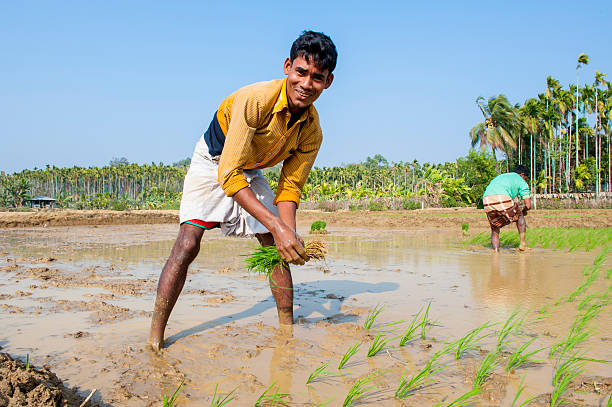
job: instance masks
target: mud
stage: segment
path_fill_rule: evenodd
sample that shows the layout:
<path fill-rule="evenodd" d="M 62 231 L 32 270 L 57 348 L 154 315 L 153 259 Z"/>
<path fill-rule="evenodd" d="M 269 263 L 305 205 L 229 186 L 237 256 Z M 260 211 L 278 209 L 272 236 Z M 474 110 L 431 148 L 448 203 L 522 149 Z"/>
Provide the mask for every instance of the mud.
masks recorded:
<path fill-rule="evenodd" d="M 329 226 L 371 227 L 411 229 L 416 228 L 454 228 L 465 223 L 477 228 L 489 228 L 484 212 L 475 208 L 429 208 L 421 210 L 401 211 L 350 211 L 326 212 L 311 210 L 300 210 L 298 220 L 302 226 L 308 226 L 313 220 L 325 220 Z M 44 209 L 33 212 L 0 212 L 0 228 L 44 227 L 53 226 L 103 225 L 173 224 L 178 223 L 178 210 L 136 210 L 132 211 Z M 527 218 L 529 227 L 612 227 L 612 209 L 588 209 L 584 210 L 535 210 L 530 212 Z M 367 224 L 364 223 L 364 217 L 368 219 Z"/>
<path fill-rule="evenodd" d="M 0 406 L 59 407 L 71 407 L 98 406 L 89 401 L 85 402 L 84 398 L 80 397 L 74 389 L 67 388 L 56 375 L 44 367 L 39 368 L 32 366 L 27 366 L 24 362 L 14 359 L 6 353 L 0 353 Z"/>
<path fill-rule="evenodd" d="M 478 346 L 458 360 L 448 356 L 435 381 L 406 400 L 397 402 L 393 396 L 401 375 L 418 371 L 445 342 L 454 340 L 485 321 L 502 322 L 519 306 L 529 321 L 509 345 L 509 352 L 535 336 L 533 348 L 548 347 L 562 339 L 574 320 L 577 304 L 564 302 L 554 306 L 556 300 L 574 290 L 583 280 L 583 270 L 592 263 L 598 252 L 570 252 L 536 249 L 524 254 L 505 248 L 498 256 L 481 247 L 467 245 L 460 229 L 407 230 L 336 226 L 328 221 L 328 235 L 316 237 L 327 241 L 330 251 L 326 262 L 292 268 L 295 291 L 295 326 L 278 328 L 275 306 L 266 280 L 245 272 L 242 256 L 256 246 L 256 241 L 224 238 L 217 231 L 205 234 L 199 256 L 191 267 L 184 290 L 171 317 L 166 334 L 166 348 L 154 353 L 146 344 L 157 279 L 178 230 L 175 224 L 17 228 L 0 230 L 0 327 L 0 346 L 16 358 L 23 359 L 27 353 L 36 364 L 44 364 L 85 398 L 93 388 L 98 389 L 92 400 L 100 406 L 160 406 L 163 393 L 171 393 L 184 381 L 180 406 L 210 405 L 216 384 L 224 395 L 236 388 L 236 400 L 228 405 L 250 406 L 271 383 L 288 396 L 289 405 L 315 406 L 333 397 L 330 406 L 340 406 L 355 380 L 379 368 L 386 372 L 360 401 L 362 405 L 391 406 L 429 406 L 450 401 L 469 390 L 478 365 L 495 344 L 498 326 Z M 474 406 L 509 406 L 524 375 L 527 388 L 521 398 L 538 396 L 531 406 L 549 405 L 553 367 L 544 351 L 538 358 L 543 362 L 507 372 L 503 370 L 509 353 L 499 356 L 499 364 Z M 612 389 L 610 365 L 590 363 L 574 382 L 566 405 L 599 406 Z M 399 336 L 416 313 L 430 301 L 433 325 L 424 339 L 417 337 L 400 348 L 394 339 L 373 358 L 365 355 L 379 330 L 387 337 Z M 583 345 L 591 358 L 612 360 L 612 315 L 609 304 L 597 318 L 595 335 Z M 336 365 L 348 347 L 359 341 L 363 343 L 355 355 L 340 372 Z M 370 331 L 362 328 L 366 316 L 377 304 L 386 305 Z M 307 386 L 308 375 L 323 362 L 331 362 L 323 375 Z M 597 294 L 610 284 L 603 272 L 592 287 Z M 308 236 L 309 221 L 302 221 L 301 235 Z M 375 215 L 354 220 L 373 224 Z M 538 313 L 544 306 L 550 309 L 544 314 Z M 399 325 L 384 325 L 403 320 Z"/>

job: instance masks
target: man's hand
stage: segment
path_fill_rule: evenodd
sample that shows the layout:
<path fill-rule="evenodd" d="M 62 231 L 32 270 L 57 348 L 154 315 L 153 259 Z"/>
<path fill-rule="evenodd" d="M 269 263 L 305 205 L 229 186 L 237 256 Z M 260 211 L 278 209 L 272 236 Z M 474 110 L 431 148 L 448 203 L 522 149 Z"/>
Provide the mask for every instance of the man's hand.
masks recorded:
<path fill-rule="evenodd" d="M 265 207 L 262 203 L 258 201 L 251 189 L 249 187 L 239 190 L 233 197 L 244 209 L 262 223 L 271 233 L 274 239 L 276 247 L 282 259 L 290 263 L 302 265 L 308 258 L 305 252 L 304 243 L 295 231 L 295 213 L 297 205 L 293 202 L 279 202 L 277 206 L 279 210 L 280 217 L 276 216 Z"/>
<path fill-rule="evenodd" d="M 269 229 L 273 236 L 277 250 L 283 259 L 288 262 L 293 264 L 302 265 L 308 260 L 308 256 L 306 254 L 303 240 L 298 236 L 296 232 L 279 219 L 279 220 L 275 228 Z"/>

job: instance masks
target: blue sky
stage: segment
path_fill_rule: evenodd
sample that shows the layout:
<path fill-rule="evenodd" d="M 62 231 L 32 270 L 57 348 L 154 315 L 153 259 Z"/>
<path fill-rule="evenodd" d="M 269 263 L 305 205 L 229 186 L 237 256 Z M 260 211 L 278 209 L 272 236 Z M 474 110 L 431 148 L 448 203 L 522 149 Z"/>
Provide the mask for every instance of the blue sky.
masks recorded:
<path fill-rule="evenodd" d="M 321 30 L 332 37 L 340 54 L 333 84 L 316 103 L 324 133 L 324 144 L 315 165 L 327 166 L 359 161 L 378 153 L 393 161 L 445 162 L 466 154 L 469 148 L 468 131 L 482 118 L 474 102 L 477 97 L 505 93 L 514 104 L 542 92 L 549 74 L 566 86 L 575 82 L 577 56 L 582 52 L 590 56 L 590 64 L 581 71 L 581 79 L 592 82 L 595 70 L 612 74 L 612 47 L 609 41 L 612 5 L 609 1 L 573 2 L 556 1 L 504 2 L 339 2 L 323 1 L 297 2 L 236 2 L 42 1 L 15 2 L 3 1 L 0 7 L 0 171 L 11 172 L 52 164 L 58 166 L 105 166 L 111 158 L 125 156 L 131 163 L 174 162 L 192 155 L 194 145 L 222 99 L 237 88 L 253 82 L 279 78 L 291 43 L 303 29 Z"/>

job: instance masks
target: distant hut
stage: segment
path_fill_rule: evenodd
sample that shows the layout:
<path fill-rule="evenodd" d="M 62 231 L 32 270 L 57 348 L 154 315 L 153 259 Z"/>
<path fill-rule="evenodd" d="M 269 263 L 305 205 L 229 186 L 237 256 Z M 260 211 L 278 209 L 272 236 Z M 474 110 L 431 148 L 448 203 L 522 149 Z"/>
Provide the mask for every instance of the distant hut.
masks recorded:
<path fill-rule="evenodd" d="M 56 201 L 57 200 L 46 196 L 38 196 L 26 200 L 27 203 L 30 208 L 48 208 L 46 207 L 53 208 L 55 205 Z"/>

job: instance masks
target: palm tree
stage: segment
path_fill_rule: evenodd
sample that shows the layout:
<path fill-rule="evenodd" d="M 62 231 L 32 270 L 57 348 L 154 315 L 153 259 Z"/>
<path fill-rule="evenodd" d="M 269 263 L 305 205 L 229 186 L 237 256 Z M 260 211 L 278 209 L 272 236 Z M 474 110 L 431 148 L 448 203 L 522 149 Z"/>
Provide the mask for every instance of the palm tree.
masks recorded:
<path fill-rule="evenodd" d="M 541 106 L 538 100 L 530 97 L 519 110 L 519 116 L 523 127 L 530 136 L 530 166 L 531 172 L 530 177 L 532 190 L 533 189 L 536 172 L 536 159 L 535 152 L 533 147 L 535 135 L 540 132 L 541 125 L 540 120 L 541 110 Z"/>
<path fill-rule="evenodd" d="M 484 121 L 477 124 L 470 130 L 469 135 L 471 140 L 472 148 L 478 144 L 483 150 L 489 145 L 492 149 L 493 154 L 496 161 L 496 150 L 501 150 L 508 157 L 510 150 L 514 150 L 517 146 L 516 141 L 520 126 L 517 109 L 511 105 L 505 95 L 501 94 L 496 97 L 490 97 L 486 104 L 484 98 L 481 96 L 476 99 L 476 103 L 480 109 L 485 119 Z"/>
<path fill-rule="evenodd" d="M 583 65 L 587 65 L 589 61 L 589 57 L 585 54 L 581 53 L 577 60 L 576 72 L 577 76 L 576 91 L 576 128 L 578 128 L 578 121 L 579 99 L 578 93 L 579 87 L 579 68 Z M 579 165 L 578 152 L 578 134 L 576 134 L 576 169 Z"/>

